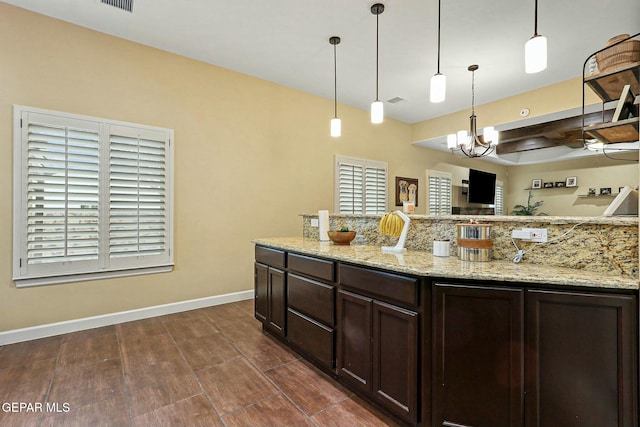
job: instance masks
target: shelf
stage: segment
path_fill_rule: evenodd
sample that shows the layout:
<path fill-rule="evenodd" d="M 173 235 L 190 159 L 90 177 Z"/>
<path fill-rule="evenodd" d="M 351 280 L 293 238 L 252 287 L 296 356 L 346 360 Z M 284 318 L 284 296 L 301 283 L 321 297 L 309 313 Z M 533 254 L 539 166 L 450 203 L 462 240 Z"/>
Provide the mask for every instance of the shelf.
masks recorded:
<path fill-rule="evenodd" d="M 585 77 L 584 82 L 605 102 L 619 99 L 622 88 L 625 84 L 630 84 L 632 93 L 637 96 L 640 92 L 640 62 L 636 62 L 614 70 Z"/>
<path fill-rule="evenodd" d="M 601 194 L 587 195 L 589 194 L 579 195 L 576 197 L 580 198 L 612 198 L 617 196 L 619 194 L 617 193 L 613 193 L 611 194 Z"/>
<path fill-rule="evenodd" d="M 636 117 L 615 122 L 604 123 L 587 127 L 584 130 L 587 135 L 604 143 L 635 142 L 639 140 L 639 118 Z"/>

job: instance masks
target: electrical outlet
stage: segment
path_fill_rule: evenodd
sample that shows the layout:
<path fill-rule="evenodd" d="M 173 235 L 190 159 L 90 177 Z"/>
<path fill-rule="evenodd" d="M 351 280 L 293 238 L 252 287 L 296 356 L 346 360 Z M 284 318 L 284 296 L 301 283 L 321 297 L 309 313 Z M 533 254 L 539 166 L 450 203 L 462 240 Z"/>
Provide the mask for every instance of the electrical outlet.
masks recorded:
<path fill-rule="evenodd" d="M 319 227 L 319 219 L 317 218 L 312 218 L 311 221 L 311 227 Z"/>
<path fill-rule="evenodd" d="M 547 229 L 545 228 L 538 229 L 536 228 L 523 228 L 522 230 L 526 232 L 530 232 L 531 238 L 526 240 L 528 240 L 534 242 L 542 243 L 547 242 Z"/>

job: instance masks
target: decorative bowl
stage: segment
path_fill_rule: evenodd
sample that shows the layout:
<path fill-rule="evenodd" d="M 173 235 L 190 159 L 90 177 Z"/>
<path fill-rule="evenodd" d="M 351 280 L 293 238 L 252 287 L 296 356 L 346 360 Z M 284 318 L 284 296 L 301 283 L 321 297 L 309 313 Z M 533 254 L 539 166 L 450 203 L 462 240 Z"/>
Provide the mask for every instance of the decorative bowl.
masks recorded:
<path fill-rule="evenodd" d="M 356 237 L 356 231 L 327 231 L 328 235 L 331 241 L 336 245 L 349 245 L 352 240 Z"/>

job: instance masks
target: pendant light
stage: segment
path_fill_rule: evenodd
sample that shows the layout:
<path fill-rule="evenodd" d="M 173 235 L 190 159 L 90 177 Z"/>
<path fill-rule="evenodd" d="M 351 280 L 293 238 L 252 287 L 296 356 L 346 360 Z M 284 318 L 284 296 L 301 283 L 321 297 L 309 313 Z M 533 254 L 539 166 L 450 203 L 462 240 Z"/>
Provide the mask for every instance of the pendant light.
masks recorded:
<path fill-rule="evenodd" d="M 380 3 L 377 3 L 371 6 L 371 13 L 376 15 L 376 97 L 375 101 L 371 105 L 371 123 L 375 124 L 382 123 L 384 115 L 383 109 L 384 109 L 382 101 L 379 100 L 379 93 L 378 89 L 379 81 L 378 75 L 379 67 L 379 16 L 384 10 L 384 5 Z"/>
<path fill-rule="evenodd" d="M 546 37 L 538 34 L 537 29 L 538 7 L 538 0 L 535 0 L 534 35 L 525 43 L 525 73 L 537 73 L 547 68 L 547 42 Z"/>
<path fill-rule="evenodd" d="M 334 36 L 329 39 L 330 44 L 333 45 L 334 67 L 334 117 L 331 121 L 330 131 L 331 137 L 341 137 L 341 121 L 337 115 L 337 66 L 336 45 L 340 43 L 341 41 L 340 37 Z"/>
<path fill-rule="evenodd" d="M 440 32 L 441 34 L 440 26 L 441 18 L 440 20 L 441 4 L 441 0 L 438 0 L 438 16 L 437 57 L 437 73 L 431 78 L 430 85 L 430 102 L 435 103 L 443 102 L 445 100 L 446 90 L 446 76 L 440 73 Z"/>

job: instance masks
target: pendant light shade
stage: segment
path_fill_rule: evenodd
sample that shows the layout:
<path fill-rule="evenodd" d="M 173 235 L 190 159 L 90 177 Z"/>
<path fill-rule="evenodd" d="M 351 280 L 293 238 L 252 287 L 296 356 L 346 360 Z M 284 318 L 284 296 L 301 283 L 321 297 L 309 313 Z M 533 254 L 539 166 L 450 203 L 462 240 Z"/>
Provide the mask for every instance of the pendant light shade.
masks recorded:
<path fill-rule="evenodd" d="M 378 100 L 371 103 L 371 123 L 376 124 L 382 123 L 383 122 L 384 112 L 383 102 Z"/>
<path fill-rule="evenodd" d="M 446 76 L 438 72 L 438 73 L 431 77 L 430 86 L 430 102 L 435 103 L 443 102 L 445 100 L 446 92 Z"/>
<path fill-rule="evenodd" d="M 384 114 L 384 109 L 382 101 L 379 100 L 379 92 L 378 88 L 379 84 L 379 78 L 378 74 L 379 70 L 379 16 L 384 10 L 384 5 L 380 3 L 377 3 L 371 6 L 371 13 L 376 16 L 376 96 L 375 100 L 371 105 L 371 123 L 378 124 L 383 122 Z"/>
<path fill-rule="evenodd" d="M 525 69 L 526 73 L 536 73 L 544 70 L 547 66 L 547 41 L 546 37 L 539 35 L 535 35 L 527 41 L 525 45 Z"/>
<path fill-rule="evenodd" d="M 430 85 L 430 102 L 435 103 L 443 102 L 445 100 L 446 92 L 446 76 L 440 73 L 440 21 L 441 1 L 439 0 L 438 3 L 438 31 L 437 40 L 438 44 L 437 49 L 437 73 L 431 78 Z"/>
<path fill-rule="evenodd" d="M 537 73 L 547 68 L 547 42 L 546 37 L 538 34 L 537 29 L 538 5 L 538 0 L 535 0 L 534 31 L 533 35 L 525 44 L 525 73 Z"/>
<path fill-rule="evenodd" d="M 331 137 L 341 137 L 341 121 L 337 115 L 337 60 L 336 47 L 341 41 L 340 37 L 334 36 L 329 39 L 330 44 L 333 45 L 334 61 L 334 117 L 331 121 L 330 129 L 330 133 Z"/>

